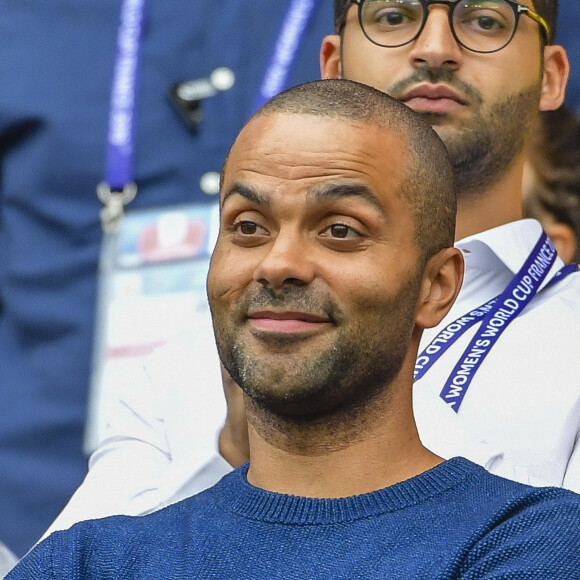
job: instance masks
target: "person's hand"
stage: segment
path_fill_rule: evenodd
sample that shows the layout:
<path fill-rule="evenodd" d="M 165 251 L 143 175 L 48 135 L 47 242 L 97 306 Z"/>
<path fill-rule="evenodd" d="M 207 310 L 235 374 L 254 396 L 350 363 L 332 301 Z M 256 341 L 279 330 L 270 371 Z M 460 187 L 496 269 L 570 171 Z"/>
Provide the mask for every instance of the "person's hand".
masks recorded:
<path fill-rule="evenodd" d="M 248 428 L 242 390 L 234 381 L 222 365 L 222 378 L 224 391 L 227 404 L 227 414 L 225 423 L 219 435 L 219 448 L 220 454 L 235 468 L 249 460 Z"/>

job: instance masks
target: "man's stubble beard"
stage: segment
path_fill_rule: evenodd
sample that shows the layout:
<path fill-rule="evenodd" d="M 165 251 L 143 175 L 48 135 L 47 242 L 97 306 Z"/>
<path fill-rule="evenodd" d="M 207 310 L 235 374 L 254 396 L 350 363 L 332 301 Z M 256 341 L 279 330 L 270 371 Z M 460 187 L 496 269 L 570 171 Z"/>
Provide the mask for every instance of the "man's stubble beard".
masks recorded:
<path fill-rule="evenodd" d="M 470 200 L 483 196 L 488 188 L 500 180 L 513 163 L 516 156 L 522 152 L 527 140 L 531 134 L 537 117 L 541 88 L 542 67 L 539 72 L 539 80 L 521 91 L 486 106 L 481 93 L 471 85 L 460 80 L 452 70 L 443 68 L 431 68 L 426 66 L 417 69 L 412 75 L 386 88 L 379 86 L 374 87 L 398 99 L 411 87 L 422 82 L 427 82 L 432 84 L 443 83 L 458 90 L 468 98 L 473 112 L 472 118 L 461 127 L 447 128 L 447 114 L 420 114 L 437 132 L 447 148 L 454 171 L 458 200 Z M 343 68 L 342 77 L 365 82 L 350 75 Z M 341 60 L 344 66 L 343 44 L 341 42 Z"/>
<path fill-rule="evenodd" d="M 458 200 L 475 199 L 485 194 L 486 190 L 501 179 L 512 165 L 516 157 L 522 152 L 531 133 L 537 116 L 540 86 L 532 86 L 514 95 L 511 95 L 487 108 L 479 107 L 471 120 L 459 129 L 446 130 L 445 123 L 435 115 L 424 114 L 424 118 L 430 123 L 446 145 L 454 171 Z"/>
<path fill-rule="evenodd" d="M 230 332 L 232 326 L 225 321 L 213 320 L 221 359 L 227 370 L 248 396 L 254 411 L 262 412 L 269 420 L 296 424 L 334 424 L 333 417 L 343 426 L 360 423 L 359 418 L 368 415 L 368 408 L 376 398 L 385 394 L 400 371 L 406 354 L 410 334 L 414 327 L 414 310 L 420 282 L 415 275 L 397 294 L 379 304 L 359 305 L 363 311 L 373 310 L 372 317 L 365 316 L 358 325 L 330 331 L 332 343 L 319 350 L 293 357 L 292 363 L 276 365 L 264 362 L 243 344 L 243 334 Z M 287 308 L 295 307 L 301 299 L 289 298 Z"/>

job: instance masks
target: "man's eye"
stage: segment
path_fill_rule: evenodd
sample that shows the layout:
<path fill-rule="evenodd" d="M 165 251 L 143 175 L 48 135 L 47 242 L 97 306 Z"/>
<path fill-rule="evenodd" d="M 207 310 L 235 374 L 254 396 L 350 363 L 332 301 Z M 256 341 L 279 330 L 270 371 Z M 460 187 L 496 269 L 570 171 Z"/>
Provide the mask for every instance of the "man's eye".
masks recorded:
<path fill-rule="evenodd" d="M 336 239 L 354 239 L 360 237 L 359 233 L 352 228 L 344 224 L 337 223 L 332 225 L 322 232 L 321 236 Z"/>
<path fill-rule="evenodd" d="M 259 225 L 254 222 L 245 220 L 233 224 L 233 228 L 235 232 L 246 236 L 250 236 L 260 234 L 265 232 L 264 228 L 260 227 Z"/>
<path fill-rule="evenodd" d="M 401 12 L 394 10 L 386 11 L 386 10 L 376 15 L 376 22 L 386 27 L 389 26 L 399 26 L 408 23 L 409 19 Z"/>
<path fill-rule="evenodd" d="M 457 28 L 462 29 L 467 34 L 478 33 L 476 34 L 495 35 L 505 33 L 509 27 L 509 16 L 507 16 L 500 10 L 494 10 L 486 5 L 484 9 L 478 5 L 472 9 L 467 8 L 455 18 L 454 24 Z"/>
<path fill-rule="evenodd" d="M 340 238 L 345 238 L 347 237 L 349 233 L 349 228 L 346 226 L 341 224 L 337 224 L 330 227 L 330 232 L 333 237 Z"/>
<path fill-rule="evenodd" d="M 501 28 L 499 23 L 496 19 L 489 17 L 485 17 L 483 16 L 477 19 L 477 26 L 483 30 L 492 30 Z"/>

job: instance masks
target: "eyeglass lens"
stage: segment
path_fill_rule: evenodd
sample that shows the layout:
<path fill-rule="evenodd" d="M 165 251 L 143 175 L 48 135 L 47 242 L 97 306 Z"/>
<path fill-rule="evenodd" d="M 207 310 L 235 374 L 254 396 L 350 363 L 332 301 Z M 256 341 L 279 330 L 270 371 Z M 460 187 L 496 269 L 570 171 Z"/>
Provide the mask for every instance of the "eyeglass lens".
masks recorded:
<path fill-rule="evenodd" d="M 480 52 L 490 52 L 500 49 L 510 41 L 516 24 L 516 17 L 511 6 L 503 0 L 463 0 L 454 6 L 452 21 L 456 39 L 467 48 Z M 419 0 L 369 0 L 363 3 L 361 15 L 363 30 L 370 40 L 382 46 L 391 47 L 404 45 L 417 36 L 424 20 L 423 5 Z"/>

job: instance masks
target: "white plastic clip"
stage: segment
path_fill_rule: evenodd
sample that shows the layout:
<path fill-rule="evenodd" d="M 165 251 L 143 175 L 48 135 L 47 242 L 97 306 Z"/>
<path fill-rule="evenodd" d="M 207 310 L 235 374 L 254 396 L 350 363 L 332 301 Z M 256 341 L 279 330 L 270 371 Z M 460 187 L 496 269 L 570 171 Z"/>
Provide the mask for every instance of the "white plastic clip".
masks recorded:
<path fill-rule="evenodd" d="M 135 198 L 137 191 L 137 185 L 133 182 L 127 183 L 121 191 L 113 191 L 108 184 L 104 182 L 100 182 L 97 186 L 96 192 L 99 199 L 104 205 L 100 212 L 101 227 L 105 233 L 112 234 L 117 233 L 124 214 L 124 207 Z"/>

